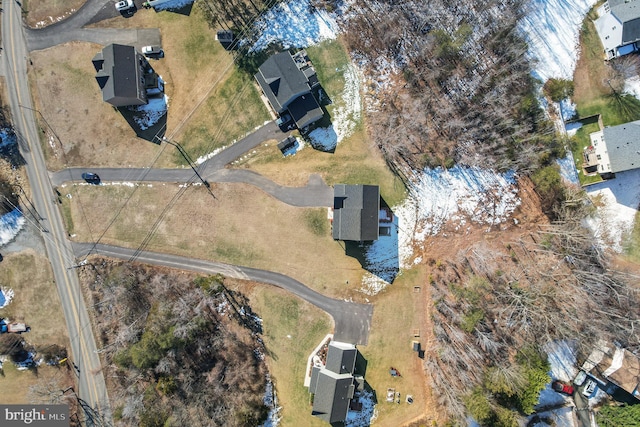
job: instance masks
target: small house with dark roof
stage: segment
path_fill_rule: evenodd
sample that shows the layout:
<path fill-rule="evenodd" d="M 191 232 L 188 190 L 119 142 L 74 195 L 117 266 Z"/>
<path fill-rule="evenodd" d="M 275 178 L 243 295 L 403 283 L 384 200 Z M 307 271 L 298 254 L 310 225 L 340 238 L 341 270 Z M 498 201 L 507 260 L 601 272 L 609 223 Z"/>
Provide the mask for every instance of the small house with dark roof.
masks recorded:
<path fill-rule="evenodd" d="M 627 350 L 608 343 L 604 341 L 600 341 L 585 361 L 581 368 L 585 372 L 597 380 L 600 388 L 616 400 L 631 404 L 636 404 L 640 403 L 640 359 L 636 356 Z"/>
<path fill-rule="evenodd" d="M 304 51 L 292 55 L 287 51 L 275 54 L 268 58 L 259 68 L 255 78 L 274 111 L 281 116 L 288 112 L 293 119 L 298 129 L 302 129 L 319 120 L 323 117 L 324 113 L 312 91 L 318 84 L 316 73 Z"/>
<path fill-rule="evenodd" d="M 312 414 L 333 425 L 339 425 L 345 421 L 350 405 L 356 390 L 361 390 L 364 385 L 363 377 L 355 374 L 357 350 L 353 344 L 331 341 L 328 347 L 325 367 L 314 366 L 312 371 L 309 391 L 314 395 L 313 402 Z"/>
<path fill-rule="evenodd" d="M 640 121 L 635 121 L 616 126 L 606 127 L 598 132 L 594 132 L 590 134 L 591 147 L 588 146 L 589 156 L 584 159 L 594 164 L 585 164 L 585 169 L 589 167 L 596 170 L 596 172 L 605 178 L 612 177 L 616 173 L 639 168 L 640 166 Z"/>
<path fill-rule="evenodd" d="M 637 51 L 639 46 L 640 38 L 640 0 L 608 0 L 597 10 L 599 16 L 594 23 L 603 46 L 606 58 L 611 59 Z"/>
<path fill-rule="evenodd" d="M 334 240 L 353 241 L 374 241 L 378 239 L 379 235 L 379 224 L 380 196 L 379 187 L 374 185 L 358 185 L 336 184 L 334 187 L 334 196 L 333 217 L 332 234 Z"/>
<path fill-rule="evenodd" d="M 153 71 L 145 57 L 137 52 L 133 46 L 110 44 L 97 53 L 92 62 L 97 73 L 96 79 L 102 91 L 103 100 L 116 107 L 148 104 L 146 90 L 155 79 L 157 87 L 157 76 Z"/>

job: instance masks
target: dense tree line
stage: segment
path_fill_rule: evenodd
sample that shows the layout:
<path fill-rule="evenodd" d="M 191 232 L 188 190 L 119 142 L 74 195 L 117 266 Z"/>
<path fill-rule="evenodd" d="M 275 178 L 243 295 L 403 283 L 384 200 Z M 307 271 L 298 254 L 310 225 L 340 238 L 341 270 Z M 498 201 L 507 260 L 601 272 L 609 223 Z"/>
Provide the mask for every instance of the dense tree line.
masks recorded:
<path fill-rule="evenodd" d="M 441 0 L 427 3 L 408 0 L 399 2 L 382 0 L 372 2 L 356 0 L 356 6 L 361 12 L 350 16 L 345 37 L 352 54 L 367 63 L 365 70 L 374 81 L 382 71 L 379 58 L 386 58 L 391 63 L 384 66 L 398 73 L 396 81 L 389 89 L 375 89 L 371 95 L 377 108 L 369 114 L 370 133 L 392 167 L 403 174 L 427 166 L 449 166 L 455 163 L 482 166 L 491 165 L 500 169 L 510 168 L 527 172 L 549 162 L 548 152 L 562 153 L 562 145 L 555 133 L 552 123 L 547 120 L 539 106 L 536 96 L 540 83 L 531 76 L 531 64 L 526 54 L 527 45 L 515 25 L 525 11 L 522 0 L 497 0 L 448 2 Z"/>
<path fill-rule="evenodd" d="M 640 311 L 637 291 L 626 284 L 629 278 L 609 270 L 605 255 L 593 243 L 592 235 L 582 222 L 591 206 L 579 193 L 566 195 L 569 201 L 559 208 L 557 221 L 515 241 L 492 245 L 482 242 L 460 251 L 457 258 L 445 261 L 432 260 L 430 278 L 434 308 L 432 315 L 436 340 L 433 356 L 427 359 L 427 370 L 442 405 L 456 418 L 462 420 L 469 412 L 484 425 L 515 425 L 519 416 L 532 413 L 539 392 L 549 380 L 545 363 L 545 345 L 555 340 L 562 339 L 575 343 L 578 360 L 587 356 L 599 338 L 616 342 L 632 351 L 640 351 L 640 335 L 637 327 Z"/>
<path fill-rule="evenodd" d="M 96 322 L 102 349 L 107 363 L 106 374 L 117 426 L 255 426 L 265 420 L 267 410 L 262 401 L 266 382 L 266 369 L 263 359 L 263 345 L 257 334 L 260 330 L 244 297 L 224 288 L 222 278 L 195 278 L 188 275 L 132 264 L 98 261 L 83 270 L 84 282 L 89 284 L 90 299 L 96 308 Z"/>

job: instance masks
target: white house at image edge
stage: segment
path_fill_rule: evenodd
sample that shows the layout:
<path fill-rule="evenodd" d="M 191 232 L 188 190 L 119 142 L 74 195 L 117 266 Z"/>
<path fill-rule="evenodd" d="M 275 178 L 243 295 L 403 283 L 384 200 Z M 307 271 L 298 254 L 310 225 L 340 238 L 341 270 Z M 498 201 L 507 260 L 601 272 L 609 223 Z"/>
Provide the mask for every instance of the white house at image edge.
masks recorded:
<path fill-rule="evenodd" d="M 605 54 L 607 59 L 611 59 L 631 53 L 638 50 L 638 43 L 640 40 L 640 0 L 608 0 L 602 6 L 598 8 L 598 17 L 594 22 L 596 28 L 604 49 Z"/>
<path fill-rule="evenodd" d="M 616 126 L 606 127 L 600 131 L 596 132 L 590 134 L 591 146 L 586 150 L 584 167 L 586 172 L 596 172 L 605 178 L 613 177 L 615 173 L 640 168 L 640 121 L 635 121 Z"/>

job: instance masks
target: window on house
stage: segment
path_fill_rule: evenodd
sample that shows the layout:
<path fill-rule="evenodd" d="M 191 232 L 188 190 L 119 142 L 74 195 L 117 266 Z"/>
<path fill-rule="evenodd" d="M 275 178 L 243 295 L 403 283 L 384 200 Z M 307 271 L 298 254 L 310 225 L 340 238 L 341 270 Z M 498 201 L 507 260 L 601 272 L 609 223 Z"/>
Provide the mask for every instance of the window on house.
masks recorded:
<path fill-rule="evenodd" d="M 597 155 L 597 159 L 600 160 L 601 160 L 601 155 Z"/>
<path fill-rule="evenodd" d="M 608 40 L 609 38 L 609 36 L 607 36 L 606 35 L 605 40 Z"/>

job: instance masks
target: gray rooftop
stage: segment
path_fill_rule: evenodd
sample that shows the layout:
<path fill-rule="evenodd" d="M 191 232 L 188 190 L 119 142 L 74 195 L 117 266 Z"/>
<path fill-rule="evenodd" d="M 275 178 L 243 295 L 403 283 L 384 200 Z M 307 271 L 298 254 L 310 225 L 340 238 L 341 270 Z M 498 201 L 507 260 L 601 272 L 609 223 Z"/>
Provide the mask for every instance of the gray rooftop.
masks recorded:
<path fill-rule="evenodd" d="M 611 169 L 612 173 L 615 173 L 638 168 L 640 167 L 640 121 L 635 121 L 616 126 L 608 127 L 603 129 L 604 140 L 606 144 Z"/>
<path fill-rule="evenodd" d="M 326 369 L 330 370 L 338 374 L 342 374 L 347 373 L 351 374 L 354 372 L 357 353 L 356 347 L 351 344 L 343 344 L 332 341 L 328 347 L 326 362 Z"/>
<path fill-rule="evenodd" d="M 282 113 L 295 98 L 305 93 L 310 91 L 310 89 L 307 78 L 304 74 L 298 67 L 289 52 L 285 51 L 271 56 L 260 66 L 258 72 L 255 77 L 272 106 L 278 114 Z"/>
<path fill-rule="evenodd" d="M 640 40 L 640 0 L 609 0 L 609 4 L 611 12 L 623 25 L 622 38 L 622 44 L 627 44 Z"/>
<path fill-rule="evenodd" d="M 333 240 L 354 241 L 373 241 L 378 239 L 379 235 L 379 221 L 380 199 L 379 187 L 372 185 L 357 185 L 335 184 L 334 189 Z"/>
<path fill-rule="evenodd" d="M 314 395 L 312 414 L 330 423 L 344 422 L 346 418 L 349 407 L 350 401 L 353 397 L 355 390 L 354 379 L 351 374 L 337 374 L 326 369 L 320 371 L 317 378 L 315 390 L 310 390 Z"/>
<path fill-rule="evenodd" d="M 133 105 L 147 104 L 146 92 L 144 88 L 144 75 L 143 70 L 146 65 L 146 60 L 136 52 L 133 46 L 111 44 L 102 49 L 92 60 L 96 73 L 96 79 L 102 91 L 103 100 L 117 107 Z"/>

